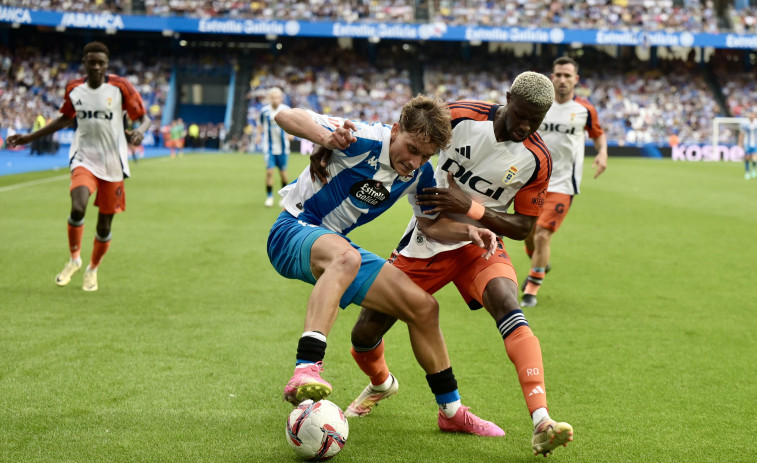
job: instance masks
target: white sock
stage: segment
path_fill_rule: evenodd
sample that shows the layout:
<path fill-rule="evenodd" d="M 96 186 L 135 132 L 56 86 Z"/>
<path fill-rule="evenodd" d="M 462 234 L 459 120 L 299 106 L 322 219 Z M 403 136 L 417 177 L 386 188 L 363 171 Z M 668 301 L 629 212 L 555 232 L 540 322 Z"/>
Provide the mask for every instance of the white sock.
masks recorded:
<path fill-rule="evenodd" d="M 453 417 L 457 412 L 461 405 L 461 400 L 456 400 L 456 401 L 439 405 L 440 410 L 442 410 L 446 417 L 449 418 Z"/>
<path fill-rule="evenodd" d="M 533 412 L 532 417 L 534 426 L 535 428 L 538 424 L 540 422 L 544 419 L 550 419 L 550 417 L 546 408 L 543 407 L 538 409 Z"/>
<path fill-rule="evenodd" d="M 75 259 L 71 258 L 70 261 L 73 262 L 78 263 L 76 264 L 80 265 L 82 264 L 82 260 L 81 257 L 79 257 Z"/>
<path fill-rule="evenodd" d="M 327 340 L 326 336 L 322 333 L 315 331 L 307 331 L 303 333 L 301 337 L 306 337 L 306 336 L 314 338 L 319 340 L 325 343 L 327 342 Z"/>
<path fill-rule="evenodd" d="M 393 377 L 390 372 L 387 378 L 383 383 L 379 385 L 375 385 L 371 384 L 371 388 L 375 391 L 380 392 L 386 391 L 390 387 L 393 382 Z"/>

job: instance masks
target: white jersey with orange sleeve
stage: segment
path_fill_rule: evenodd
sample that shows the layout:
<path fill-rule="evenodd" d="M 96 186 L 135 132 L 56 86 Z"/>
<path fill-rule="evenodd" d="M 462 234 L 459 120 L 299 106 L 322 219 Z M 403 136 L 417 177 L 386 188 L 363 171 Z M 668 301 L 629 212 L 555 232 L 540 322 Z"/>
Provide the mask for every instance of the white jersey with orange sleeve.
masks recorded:
<path fill-rule="evenodd" d="M 82 165 L 100 179 L 113 182 L 122 180 L 130 175 L 128 160 L 128 148 L 124 130 L 124 113 L 132 120 L 137 120 L 146 113 L 141 97 L 132 84 L 125 79 L 115 75 L 107 75 L 104 82 L 96 89 L 91 88 L 84 77 L 67 83 L 63 104 L 60 111 L 64 116 L 75 120 L 75 134 L 69 153 L 69 163 L 71 170 Z"/>
<path fill-rule="evenodd" d="M 439 187 L 448 187 L 447 172 L 452 173 L 458 186 L 475 201 L 497 212 L 506 213 L 512 204 L 517 213 L 532 216 L 540 216 L 552 168 L 552 161 L 548 150 L 537 133 L 521 143 L 510 141 L 498 142 L 495 136 L 493 122 L 499 105 L 481 101 L 458 101 L 448 105 L 451 111 L 453 131 L 450 147 L 440 152 L 435 175 Z M 413 218 L 396 250 L 405 257 L 428 258 L 442 252 L 459 248 L 470 242 L 441 242 L 426 236 L 418 229 Z M 449 214 L 452 219 L 485 228 L 481 223 L 463 214 Z"/>
<path fill-rule="evenodd" d="M 554 166 L 548 190 L 550 192 L 574 195 L 579 193 L 582 176 L 586 138 L 584 132 L 588 132 L 590 138 L 596 138 L 604 133 L 600 125 L 595 107 L 587 100 L 579 97 L 575 98 L 565 103 L 554 102 L 546 115 L 538 132 L 546 144 L 551 154 Z"/>

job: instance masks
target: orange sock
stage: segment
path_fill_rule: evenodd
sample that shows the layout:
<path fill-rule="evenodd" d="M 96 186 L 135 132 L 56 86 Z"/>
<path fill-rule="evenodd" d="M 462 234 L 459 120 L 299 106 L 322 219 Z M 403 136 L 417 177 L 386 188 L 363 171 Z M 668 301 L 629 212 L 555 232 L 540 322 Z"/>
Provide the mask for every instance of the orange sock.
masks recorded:
<path fill-rule="evenodd" d="M 83 224 L 77 226 L 73 226 L 69 223 L 67 226 L 68 230 L 68 237 L 69 247 L 71 259 L 75 260 L 80 257 L 81 249 L 81 245 L 84 228 Z"/>
<path fill-rule="evenodd" d="M 89 265 L 89 270 L 95 270 L 100 264 L 102 259 L 108 250 L 110 245 L 110 234 L 107 239 L 102 242 L 98 235 L 95 237 L 93 251 L 90 264 Z"/>
<path fill-rule="evenodd" d="M 535 271 L 535 269 L 531 269 L 528 276 L 526 286 L 524 290 L 524 294 L 530 294 L 535 296 L 538 292 L 545 276 L 546 272 L 541 269 L 543 271 Z"/>
<path fill-rule="evenodd" d="M 389 370 L 384 357 L 384 344 L 382 340 L 376 347 L 368 351 L 357 352 L 353 346 L 351 350 L 351 354 L 362 371 L 370 378 L 371 384 L 376 385 L 381 385 L 389 378 Z"/>
<path fill-rule="evenodd" d="M 506 350 L 509 357 L 516 369 L 523 393 L 530 413 L 539 408 L 547 408 L 547 403 L 543 369 L 542 355 L 539 342 L 528 325 L 521 325 L 507 335 L 504 340 Z"/>

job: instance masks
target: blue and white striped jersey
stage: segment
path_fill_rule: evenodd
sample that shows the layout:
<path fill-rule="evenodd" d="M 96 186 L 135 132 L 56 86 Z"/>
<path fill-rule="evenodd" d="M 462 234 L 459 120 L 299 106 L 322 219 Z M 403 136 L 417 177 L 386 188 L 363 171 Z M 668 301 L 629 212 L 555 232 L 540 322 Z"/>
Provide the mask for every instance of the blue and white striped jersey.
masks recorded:
<path fill-rule="evenodd" d="M 744 136 L 744 148 L 757 148 L 757 119 L 755 119 L 741 124 L 740 129 Z"/>
<path fill-rule="evenodd" d="M 270 104 L 265 104 L 261 109 L 259 121 L 263 130 L 261 140 L 263 152 L 266 156 L 274 155 L 289 154 L 290 147 L 286 132 L 278 126 L 274 118 L 277 113 L 290 107 L 284 104 L 279 104 L 274 110 Z"/>
<path fill-rule="evenodd" d="M 435 218 L 438 214 L 426 215 L 415 203 L 415 195 L 421 193 L 423 188 L 436 186 L 433 166 L 429 161 L 414 172 L 412 176 L 402 177 L 391 167 L 389 153 L 391 127 L 378 123 L 370 125 L 356 121 L 357 130 L 352 133 L 358 139 L 344 151 L 334 150 L 328 166 L 330 177 L 328 183 L 324 185 L 318 180 L 311 180 L 309 165 L 296 181 L 281 189 L 278 193 L 283 197 L 282 206 L 301 221 L 326 228 L 345 235 L 356 227 L 369 222 L 386 210 L 400 198 L 407 194 L 415 215 L 421 217 Z M 308 111 L 315 122 L 332 131 L 343 124 L 344 119 L 327 116 Z"/>

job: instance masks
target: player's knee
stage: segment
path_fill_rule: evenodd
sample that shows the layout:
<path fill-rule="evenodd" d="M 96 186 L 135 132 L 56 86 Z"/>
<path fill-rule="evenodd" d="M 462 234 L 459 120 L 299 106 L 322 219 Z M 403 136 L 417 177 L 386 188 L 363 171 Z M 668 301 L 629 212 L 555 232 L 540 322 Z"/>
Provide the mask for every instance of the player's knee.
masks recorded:
<path fill-rule="evenodd" d="M 375 346 L 382 337 L 382 333 L 376 330 L 374 326 L 358 321 L 353 328 L 351 334 L 351 342 L 353 346 L 366 347 Z"/>
<path fill-rule="evenodd" d="M 411 303 L 407 311 L 408 315 L 408 323 L 411 324 L 422 325 L 426 326 L 438 323 L 439 311 L 439 305 L 437 300 L 432 296 L 427 293 L 423 292 L 416 300 Z"/>
<path fill-rule="evenodd" d="M 549 244 L 551 238 L 552 232 L 546 229 L 542 228 L 537 231 L 534 235 L 534 243 L 538 246 Z"/>
<path fill-rule="evenodd" d="M 85 216 L 86 209 L 86 205 L 81 205 L 74 203 L 71 208 L 70 217 L 72 221 L 76 222 L 80 222 Z"/>
<path fill-rule="evenodd" d="M 346 250 L 336 258 L 333 264 L 336 270 L 348 276 L 352 276 L 352 278 L 358 274 L 362 259 L 359 251 L 353 248 Z"/>

